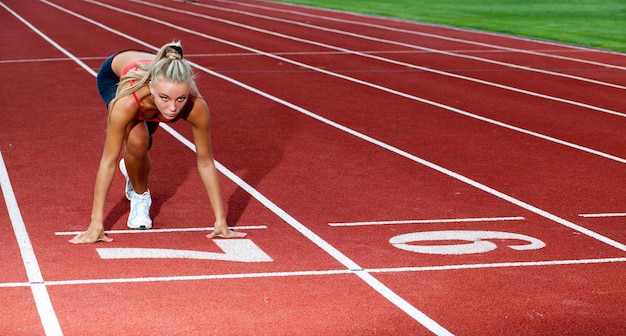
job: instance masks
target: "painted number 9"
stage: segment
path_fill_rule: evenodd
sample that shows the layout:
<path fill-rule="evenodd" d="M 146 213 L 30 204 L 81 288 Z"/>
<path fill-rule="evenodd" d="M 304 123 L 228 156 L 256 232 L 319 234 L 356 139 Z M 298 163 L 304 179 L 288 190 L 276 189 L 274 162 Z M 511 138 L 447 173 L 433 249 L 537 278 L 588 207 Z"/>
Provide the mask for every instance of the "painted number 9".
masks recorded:
<path fill-rule="evenodd" d="M 517 250 L 536 250 L 544 247 L 546 245 L 541 240 L 525 235 L 506 232 L 490 231 L 474 231 L 450 230 L 448 231 L 438 231 L 418 232 L 399 235 L 391 238 L 389 241 L 392 245 L 400 249 L 413 252 L 428 254 L 453 255 L 483 253 L 491 251 L 497 248 L 497 244 L 486 240 L 491 239 L 520 240 L 525 242 L 524 244 L 508 245 L 509 248 Z M 427 242 L 432 242 L 435 241 L 465 241 L 465 243 L 447 244 L 438 245 L 432 244 L 419 245 L 414 243 Z"/>

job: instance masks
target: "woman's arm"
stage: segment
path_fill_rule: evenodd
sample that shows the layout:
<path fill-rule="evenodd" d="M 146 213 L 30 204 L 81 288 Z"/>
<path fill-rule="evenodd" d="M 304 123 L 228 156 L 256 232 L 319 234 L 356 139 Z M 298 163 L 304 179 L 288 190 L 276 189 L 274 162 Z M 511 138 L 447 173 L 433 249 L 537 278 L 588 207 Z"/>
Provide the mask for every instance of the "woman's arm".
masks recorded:
<path fill-rule="evenodd" d="M 196 98 L 194 106 L 187 119 L 188 122 L 192 125 L 193 137 L 197 155 L 197 167 L 204 186 L 207 192 L 212 209 L 215 216 L 214 231 L 206 237 L 211 238 L 220 237 L 225 238 L 237 238 L 246 237 L 246 233 L 231 231 L 228 227 L 226 220 L 226 215 L 222 198 L 218 172 L 216 168 L 211 148 L 210 133 L 210 119 L 208 106 L 202 98 Z"/>
<path fill-rule="evenodd" d="M 130 101 L 124 97 L 116 103 L 108 118 L 105 143 L 96 178 L 90 225 L 87 230 L 73 238 L 70 242 L 75 244 L 84 243 L 93 243 L 99 241 L 109 242 L 113 241 L 104 234 L 104 211 L 107 197 L 113 180 L 117 165 L 117 160 L 121 151 L 128 124 L 133 120 L 134 116 L 133 107 L 134 101 Z M 134 109 L 136 114 L 136 104 Z"/>

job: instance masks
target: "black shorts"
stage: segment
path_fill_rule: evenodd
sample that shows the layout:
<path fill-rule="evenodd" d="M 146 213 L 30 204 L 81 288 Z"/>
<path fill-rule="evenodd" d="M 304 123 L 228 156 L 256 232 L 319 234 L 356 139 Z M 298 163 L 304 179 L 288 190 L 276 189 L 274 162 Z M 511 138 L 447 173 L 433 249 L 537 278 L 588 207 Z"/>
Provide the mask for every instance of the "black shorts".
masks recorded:
<path fill-rule="evenodd" d="M 112 69 L 112 62 L 114 57 L 119 54 L 123 52 L 130 51 L 138 51 L 142 52 L 153 53 L 149 51 L 136 49 L 126 49 L 117 52 L 107 58 L 101 65 L 97 74 L 96 81 L 97 86 L 99 93 L 105 104 L 108 108 L 109 103 L 115 98 L 117 87 L 119 83 L 120 79 L 114 72 Z"/>

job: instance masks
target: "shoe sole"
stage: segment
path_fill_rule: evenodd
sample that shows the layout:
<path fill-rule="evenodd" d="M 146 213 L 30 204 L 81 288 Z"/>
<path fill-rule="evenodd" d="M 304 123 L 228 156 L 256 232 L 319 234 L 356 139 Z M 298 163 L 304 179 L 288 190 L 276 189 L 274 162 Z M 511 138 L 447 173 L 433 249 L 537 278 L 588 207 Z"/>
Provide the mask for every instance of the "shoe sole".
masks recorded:
<path fill-rule="evenodd" d="M 131 225 L 127 224 L 127 227 L 132 230 L 148 230 L 152 228 L 151 224 L 150 226 L 142 225 L 138 227 L 132 227 Z"/>

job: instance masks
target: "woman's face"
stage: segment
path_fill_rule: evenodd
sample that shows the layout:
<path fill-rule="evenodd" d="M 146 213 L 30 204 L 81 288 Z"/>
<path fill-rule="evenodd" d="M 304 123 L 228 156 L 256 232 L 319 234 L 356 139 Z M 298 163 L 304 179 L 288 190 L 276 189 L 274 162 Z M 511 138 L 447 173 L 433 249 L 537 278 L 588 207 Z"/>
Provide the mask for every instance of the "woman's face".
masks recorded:
<path fill-rule="evenodd" d="M 166 120 L 172 120 L 176 118 L 185 105 L 189 96 L 190 88 L 188 84 L 174 81 L 166 80 L 160 76 L 149 84 L 151 94 L 153 95 L 155 104 L 159 111 Z"/>

